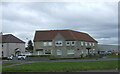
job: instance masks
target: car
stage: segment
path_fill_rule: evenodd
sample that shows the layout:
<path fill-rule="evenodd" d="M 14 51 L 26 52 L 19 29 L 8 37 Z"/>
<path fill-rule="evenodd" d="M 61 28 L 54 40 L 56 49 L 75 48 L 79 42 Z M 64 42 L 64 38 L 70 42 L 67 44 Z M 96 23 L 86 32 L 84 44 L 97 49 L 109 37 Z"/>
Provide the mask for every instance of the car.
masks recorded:
<path fill-rule="evenodd" d="M 18 55 L 17 59 L 18 57 L 18 60 L 24 59 L 25 60 L 26 59 L 26 55 Z"/>
<path fill-rule="evenodd" d="M 8 60 L 12 60 L 13 58 L 12 54 L 11 56 L 7 57 Z"/>

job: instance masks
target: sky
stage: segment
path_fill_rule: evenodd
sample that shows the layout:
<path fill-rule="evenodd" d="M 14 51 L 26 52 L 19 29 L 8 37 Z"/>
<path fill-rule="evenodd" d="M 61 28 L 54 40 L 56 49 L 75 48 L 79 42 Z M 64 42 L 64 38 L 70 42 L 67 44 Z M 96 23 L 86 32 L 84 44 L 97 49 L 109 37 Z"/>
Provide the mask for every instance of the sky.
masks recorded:
<path fill-rule="evenodd" d="M 12 34 L 16 36 L 22 40 L 26 42 L 29 40 L 33 40 L 34 36 L 36 30 L 60 30 L 69 29 L 73 30 L 87 33 L 91 36 L 96 40 L 97 40 L 99 44 L 118 44 L 118 3 L 116 2 L 5 2 L 3 3 L 2 4 L 2 30 L 3 34 Z"/>

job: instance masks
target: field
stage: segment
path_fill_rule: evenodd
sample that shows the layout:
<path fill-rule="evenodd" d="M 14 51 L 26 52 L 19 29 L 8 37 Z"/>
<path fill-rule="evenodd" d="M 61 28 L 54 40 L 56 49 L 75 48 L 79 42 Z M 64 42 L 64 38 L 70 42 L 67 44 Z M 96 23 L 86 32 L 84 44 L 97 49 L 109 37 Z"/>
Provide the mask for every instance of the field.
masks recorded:
<path fill-rule="evenodd" d="M 102 70 L 106 69 L 104 70 L 109 69 L 114 69 L 118 68 L 118 61 L 116 60 L 112 60 L 114 61 L 91 61 L 77 62 L 42 62 L 32 63 L 24 64 L 16 66 L 5 68 L 3 68 L 3 72 L 64 72 L 68 71 L 66 72 L 73 71 L 81 71 L 85 70 L 83 71 L 90 70 Z"/>

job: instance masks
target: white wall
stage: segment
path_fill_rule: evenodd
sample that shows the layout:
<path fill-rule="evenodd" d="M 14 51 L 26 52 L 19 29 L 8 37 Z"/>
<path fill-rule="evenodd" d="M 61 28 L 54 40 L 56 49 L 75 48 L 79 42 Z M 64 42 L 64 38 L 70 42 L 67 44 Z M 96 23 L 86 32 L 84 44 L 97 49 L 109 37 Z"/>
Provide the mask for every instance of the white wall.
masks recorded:
<path fill-rule="evenodd" d="M 21 49 L 21 52 L 25 52 L 25 44 L 23 43 L 3 43 L 3 49 L 2 47 L 3 51 L 4 57 L 7 57 L 13 54 L 15 55 L 15 49 L 17 48 Z"/>

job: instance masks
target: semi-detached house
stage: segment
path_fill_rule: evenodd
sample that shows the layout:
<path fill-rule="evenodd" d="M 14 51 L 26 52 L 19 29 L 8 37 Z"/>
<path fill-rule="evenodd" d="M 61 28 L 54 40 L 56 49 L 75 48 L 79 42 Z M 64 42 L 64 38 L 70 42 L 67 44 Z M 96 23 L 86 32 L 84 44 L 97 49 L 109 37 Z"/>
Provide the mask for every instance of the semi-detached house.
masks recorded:
<path fill-rule="evenodd" d="M 64 57 L 77 57 L 90 55 L 94 55 L 98 53 L 97 43 L 99 43 L 96 40 L 86 33 L 76 31 L 72 30 L 40 30 L 35 32 L 34 41 L 34 52 L 38 54 L 39 55 L 45 55 L 50 54 L 55 56 Z"/>
<path fill-rule="evenodd" d="M 17 56 L 23 52 L 25 52 L 25 42 L 23 41 L 11 34 L 7 34 L 5 35 L 1 35 L 2 37 L 2 57 L 8 57 L 12 55 Z"/>

